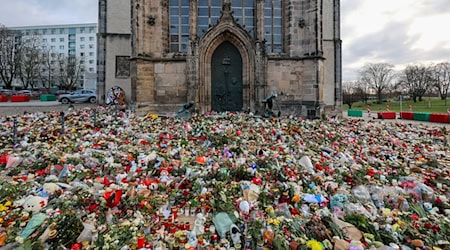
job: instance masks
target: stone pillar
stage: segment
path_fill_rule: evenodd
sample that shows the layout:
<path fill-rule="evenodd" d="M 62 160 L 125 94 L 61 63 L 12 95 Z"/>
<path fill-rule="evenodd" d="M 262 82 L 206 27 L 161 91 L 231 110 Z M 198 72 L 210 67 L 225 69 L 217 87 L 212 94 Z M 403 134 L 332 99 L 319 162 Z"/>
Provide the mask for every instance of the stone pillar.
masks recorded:
<path fill-rule="evenodd" d="M 198 31 L 198 9 L 197 0 L 191 0 L 190 3 L 190 45 L 188 51 L 187 58 L 186 73 L 187 95 L 187 101 L 194 101 L 199 106 L 198 93 L 198 71 L 199 67 L 198 62 L 199 64 L 198 49 L 198 39 L 197 35 Z"/>
<path fill-rule="evenodd" d="M 98 60 L 97 73 L 98 71 L 97 78 L 97 99 L 99 104 L 105 104 L 105 97 L 106 93 L 105 86 L 105 77 L 106 72 L 105 71 L 106 49 L 106 39 L 107 31 L 106 33 L 107 17 L 107 0 L 99 0 L 98 4 L 99 12 L 99 18 L 97 40 L 98 44 L 97 49 L 97 56 Z"/>
<path fill-rule="evenodd" d="M 267 90 L 267 82 L 266 78 L 267 60 L 265 56 L 264 30 L 264 0 L 256 0 L 256 9 L 255 13 L 256 25 L 255 24 L 256 32 L 256 39 L 255 72 L 255 100 L 251 107 L 252 111 L 256 111 L 263 112 L 263 107 L 262 100 L 268 95 Z"/>
<path fill-rule="evenodd" d="M 256 31 L 256 40 L 258 41 L 262 41 L 264 38 L 264 0 L 257 0 L 256 3 L 255 19 L 256 21 L 255 27 Z"/>
<path fill-rule="evenodd" d="M 340 35 L 340 0 L 333 0 L 334 8 L 334 41 L 335 45 L 334 49 L 335 55 L 334 54 L 335 66 L 335 70 L 334 68 L 335 76 L 335 107 L 341 108 L 343 99 L 342 96 L 342 43 Z"/>

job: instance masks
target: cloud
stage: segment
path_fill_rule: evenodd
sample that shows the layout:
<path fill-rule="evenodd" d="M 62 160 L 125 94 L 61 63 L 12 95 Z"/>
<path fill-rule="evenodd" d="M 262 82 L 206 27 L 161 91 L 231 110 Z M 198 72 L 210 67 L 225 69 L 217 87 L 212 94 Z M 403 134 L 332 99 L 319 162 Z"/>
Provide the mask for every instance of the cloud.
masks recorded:
<path fill-rule="evenodd" d="M 358 71 L 367 63 L 387 62 L 395 65 L 397 70 L 403 69 L 406 65 L 414 63 L 425 64 L 449 60 L 450 56 L 450 33 L 443 30 L 443 24 L 450 23 L 450 6 L 447 0 L 435 0 L 431 1 L 425 0 L 379 0 L 375 1 L 367 0 L 360 0 L 356 3 L 352 0 L 342 0 L 341 14 L 343 49 L 343 80 L 355 80 L 358 76 Z"/>
<path fill-rule="evenodd" d="M 16 0 L 12 1 L 3 1 L 0 11 L 0 23 L 10 27 L 13 26 L 24 26 L 47 25 L 64 24 L 87 23 L 93 23 L 97 22 L 98 3 L 94 0 Z"/>

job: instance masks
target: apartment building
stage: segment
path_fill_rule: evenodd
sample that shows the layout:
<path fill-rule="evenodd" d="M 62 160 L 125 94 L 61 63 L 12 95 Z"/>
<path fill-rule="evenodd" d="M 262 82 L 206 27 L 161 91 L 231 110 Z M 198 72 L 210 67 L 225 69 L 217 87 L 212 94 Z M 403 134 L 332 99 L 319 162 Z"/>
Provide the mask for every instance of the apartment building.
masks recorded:
<path fill-rule="evenodd" d="M 18 36 L 20 36 L 23 42 L 28 40 L 26 39 L 39 39 L 39 45 L 43 51 L 50 51 L 51 57 L 74 57 L 80 60 L 82 67 L 82 73 L 76 88 L 90 89 L 95 90 L 96 88 L 96 81 L 89 80 L 97 72 L 97 23 L 87 23 L 85 24 L 52 25 L 42 26 L 31 26 L 9 27 L 9 29 L 17 31 Z M 52 83 L 53 87 L 57 87 L 58 83 L 56 79 Z M 21 84 L 17 82 L 15 85 Z"/>

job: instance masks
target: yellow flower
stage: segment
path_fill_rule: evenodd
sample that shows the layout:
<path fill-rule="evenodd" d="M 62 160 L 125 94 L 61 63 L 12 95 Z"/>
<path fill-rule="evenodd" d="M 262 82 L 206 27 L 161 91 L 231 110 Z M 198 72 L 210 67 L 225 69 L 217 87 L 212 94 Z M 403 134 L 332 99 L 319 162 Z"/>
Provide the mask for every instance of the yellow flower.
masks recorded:
<path fill-rule="evenodd" d="M 374 235 L 369 233 L 364 233 L 364 238 L 373 240 L 374 239 Z"/>
<path fill-rule="evenodd" d="M 275 213 L 274 212 L 274 208 L 271 206 L 268 207 L 264 210 L 269 214 Z"/>
<path fill-rule="evenodd" d="M 394 223 L 396 224 L 392 225 L 392 229 L 393 231 L 397 231 L 400 227 L 398 223 Z"/>
<path fill-rule="evenodd" d="M 384 208 L 383 210 L 382 208 L 382 212 L 383 216 L 387 217 L 390 216 L 391 212 L 392 211 L 388 208 Z"/>
<path fill-rule="evenodd" d="M 321 243 L 316 240 L 312 239 L 314 240 L 309 240 L 306 245 L 307 245 L 307 247 L 312 249 L 313 250 L 323 250 L 323 247 Z"/>
<path fill-rule="evenodd" d="M 5 204 L 6 207 L 8 207 L 12 205 L 12 202 L 11 201 L 7 201 Z"/>

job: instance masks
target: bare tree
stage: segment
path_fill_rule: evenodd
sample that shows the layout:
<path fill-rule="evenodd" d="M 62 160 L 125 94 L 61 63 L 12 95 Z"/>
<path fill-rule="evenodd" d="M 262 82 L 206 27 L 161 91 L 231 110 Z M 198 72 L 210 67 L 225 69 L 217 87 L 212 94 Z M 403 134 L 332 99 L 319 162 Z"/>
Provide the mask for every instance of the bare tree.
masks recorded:
<path fill-rule="evenodd" d="M 364 93 L 363 89 L 359 86 L 358 82 L 354 81 L 346 81 L 348 82 L 343 82 L 342 87 L 343 100 L 343 104 L 344 104 L 348 105 L 349 109 L 351 109 L 354 102 L 356 102 L 364 100 Z"/>
<path fill-rule="evenodd" d="M 381 103 L 384 91 L 390 86 L 394 76 L 394 69 L 393 71 L 394 66 L 392 64 L 384 63 L 369 63 L 364 66 L 360 73 L 360 81 L 376 91 L 377 98 L 379 103 Z"/>
<path fill-rule="evenodd" d="M 408 65 L 403 71 L 403 73 L 400 79 L 401 83 L 409 93 L 414 102 L 417 102 L 417 99 L 421 102 L 423 97 L 431 86 L 433 81 L 432 80 L 431 67 L 422 65 Z"/>
<path fill-rule="evenodd" d="M 59 55 L 56 55 L 56 53 L 50 50 L 44 50 L 40 55 L 39 59 L 41 67 L 40 66 L 39 75 L 39 79 L 41 82 L 43 87 L 49 90 L 53 85 L 57 79 L 58 62 Z"/>
<path fill-rule="evenodd" d="M 59 63 L 59 75 L 60 87 L 69 90 L 74 89 L 81 78 L 82 74 L 84 71 L 84 57 L 78 58 L 74 56 L 69 56 L 67 57 L 60 58 Z"/>
<path fill-rule="evenodd" d="M 441 100 L 447 100 L 448 90 L 449 92 L 450 86 L 450 62 L 443 62 L 434 66 L 432 70 L 434 84 L 438 91 L 440 96 Z"/>
<path fill-rule="evenodd" d="M 37 87 L 35 85 L 39 77 L 42 64 L 40 60 L 41 54 L 42 52 L 40 48 L 41 44 L 40 43 L 40 37 L 36 36 L 31 38 L 24 41 L 23 47 L 21 53 L 21 57 L 19 70 L 18 77 L 22 83 L 24 89 L 28 89 L 29 87 L 33 88 Z"/>
<path fill-rule="evenodd" d="M 16 32 L 8 29 L 2 25 L 0 28 L 0 75 L 1 79 L 4 83 L 7 89 L 11 89 L 13 81 L 15 78 L 17 73 L 20 66 L 20 56 L 17 56 L 20 54 L 21 46 L 19 39 L 16 39 Z"/>

